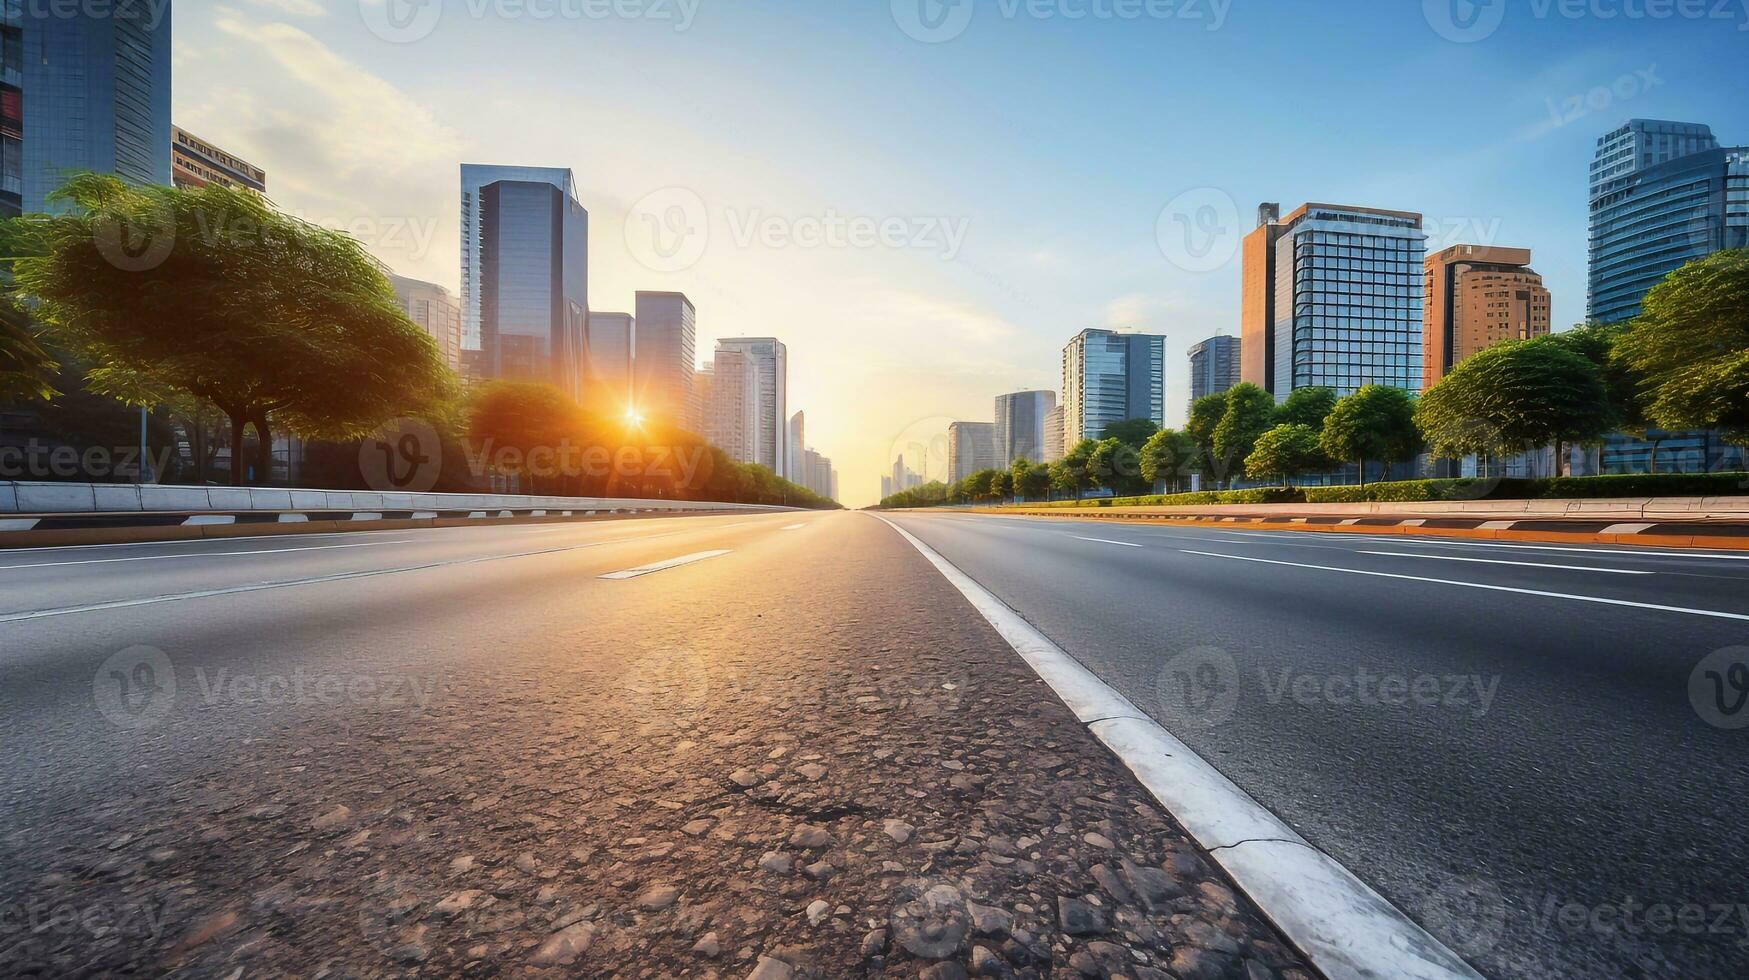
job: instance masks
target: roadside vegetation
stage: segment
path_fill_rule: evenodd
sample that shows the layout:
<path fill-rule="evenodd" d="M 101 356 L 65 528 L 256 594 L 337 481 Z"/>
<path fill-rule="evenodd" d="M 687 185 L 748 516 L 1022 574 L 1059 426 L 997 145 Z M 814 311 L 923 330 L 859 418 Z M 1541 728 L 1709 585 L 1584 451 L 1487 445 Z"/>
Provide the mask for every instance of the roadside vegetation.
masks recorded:
<path fill-rule="evenodd" d="M 130 185 L 108 175 L 73 175 L 54 197 L 59 212 L 0 221 L 0 403 L 29 407 L 47 431 L 69 445 L 132 446 L 138 441 L 139 409 L 147 410 L 150 442 L 186 446 L 174 476 L 193 482 L 270 483 L 275 437 L 305 440 L 304 485 L 342 489 L 366 487 L 359 461 L 362 442 L 392 423 L 413 420 L 436 440 L 421 453 L 442 458 L 435 490 L 465 492 L 509 485 L 525 492 L 780 503 L 819 508 L 838 506 L 759 467 L 737 463 L 698 436 L 656 419 L 637 418 L 622 404 L 577 404 L 553 384 L 498 381 L 465 389 L 428 334 L 405 315 L 381 266 L 352 238 L 287 215 L 256 194 L 215 185 L 198 189 Z M 640 458 L 638 467 L 564 465 L 566 460 L 619 459 L 629 450 Z M 689 460 L 689 466 L 653 465 L 654 458 Z"/>
<path fill-rule="evenodd" d="M 953 486 L 934 483 L 889 497 L 882 507 L 919 507 L 1007 501 L 1045 503 L 1054 507 L 1180 504 L 1723 494 L 1749 493 L 1743 474 L 1659 474 L 1657 438 L 1662 432 L 1714 428 L 1749 453 L 1749 250 L 1728 250 L 1687 264 L 1649 291 L 1641 315 L 1627 324 L 1587 325 L 1546 337 L 1499 344 L 1468 358 L 1419 398 L 1398 388 L 1370 385 L 1339 399 L 1329 388 L 1299 388 L 1278 406 L 1268 392 L 1248 382 L 1194 402 L 1183 430 L 1156 430 L 1148 420 L 1126 421 L 1069 448 L 1064 458 L 1044 465 L 1018 462 L 1014 471 L 975 474 Z M 1543 479 L 1421 480 L 1372 483 L 1373 476 L 1426 454 L 1439 461 L 1476 456 L 1487 470 L 1488 462 L 1553 445 L 1558 471 L 1571 445 L 1595 445 L 1616 431 L 1653 441 L 1649 475 L 1569 477 L 1555 471 Z M 1296 478 L 1328 474 L 1345 465 L 1357 467 L 1358 485 L 1296 487 Z M 1019 484 L 1020 475 L 1043 469 L 1049 478 Z M 1194 473 L 1207 491 L 1181 494 Z M 1279 485 L 1233 490 L 1238 479 Z"/>

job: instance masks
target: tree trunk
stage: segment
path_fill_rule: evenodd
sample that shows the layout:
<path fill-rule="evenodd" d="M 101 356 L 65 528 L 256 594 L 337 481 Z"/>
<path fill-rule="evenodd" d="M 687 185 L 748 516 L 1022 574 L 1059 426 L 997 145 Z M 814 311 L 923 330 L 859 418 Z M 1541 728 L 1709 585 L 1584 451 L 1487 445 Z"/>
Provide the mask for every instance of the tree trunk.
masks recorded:
<path fill-rule="evenodd" d="M 271 484 L 273 474 L 273 447 L 270 427 L 264 416 L 260 416 L 251 421 L 256 433 L 257 439 L 254 480 L 255 485 L 264 486 Z"/>
<path fill-rule="evenodd" d="M 1367 487 L 1367 460 L 1363 457 L 1359 460 L 1360 474 L 1360 486 L 1363 491 Z"/>
<path fill-rule="evenodd" d="M 230 485 L 234 487 L 242 487 L 247 485 L 244 467 L 245 430 L 247 422 L 242 415 L 226 412 L 230 427 Z"/>
<path fill-rule="evenodd" d="M 1653 475 L 1658 475 L 1658 450 L 1661 440 L 1649 440 L 1650 444 L 1649 467 L 1649 473 Z"/>

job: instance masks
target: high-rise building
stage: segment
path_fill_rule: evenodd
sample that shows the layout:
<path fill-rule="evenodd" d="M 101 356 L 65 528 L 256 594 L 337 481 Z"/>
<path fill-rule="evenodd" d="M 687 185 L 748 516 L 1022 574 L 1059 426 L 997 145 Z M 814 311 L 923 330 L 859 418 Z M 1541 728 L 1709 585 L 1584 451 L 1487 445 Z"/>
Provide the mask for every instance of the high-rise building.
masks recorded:
<path fill-rule="evenodd" d="M 431 336 L 445 362 L 452 370 L 459 371 L 461 367 L 462 336 L 460 303 L 454 295 L 440 285 L 391 274 L 390 279 L 395 291 L 397 301 L 409 318 Z"/>
<path fill-rule="evenodd" d="M 769 469 L 775 474 L 785 477 L 789 455 L 787 401 L 787 350 L 784 344 L 773 337 L 727 338 L 718 342 L 718 349 L 742 352 L 748 357 L 756 374 L 758 403 L 755 419 L 756 456 L 752 461 Z"/>
<path fill-rule="evenodd" d="M 588 355 L 585 371 L 585 394 L 589 399 L 622 411 L 634 408 L 631 388 L 636 347 L 636 326 L 634 316 L 624 313 L 591 311 L 587 321 Z"/>
<path fill-rule="evenodd" d="M 803 456 L 805 449 L 805 414 L 799 410 L 789 418 L 786 436 L 787 442 L 786 468 L 779 474 L 797 483 L 803 482 L 808 471 Z"/>
<path fill-rule="evenodd" d="M 719 346 L 714 354 L 709 405 L 703 429 L 706 439 L 738 463 L 757 463 L 760 459 L 760 377 L 756 358 L 748 351 Z"/>
<path fill-rule="evenodd" d="M 1188 351 L 1190 374 L 1190 399 L 1191 403 L 1209 395 L 1225 392 L 1241 380 L 1242 342 L 1240 338 L 1221 334 L 1194 345 Z"/>
<path fill-rule="evenodd" d="M 580 397 L 587 354 L 588 284 L 588 214 L 577 198 L 573 174 L 567 169 L 462 165 L 461 170 L 461 257 L 464 348 L 481 350 L 480 369 L 485 377 L 548 381 L 575 398 Z"/>
<path fill-rule="evenodd" d="M 795 481 L 807 489 L 824 498 L 837 500 L 837 475 L 830 458 L 822 455 L 812 449 L 804 449 L 802 453 L 803 478 Z"/>
<path fill-rule="evenodd" d="M 73 170 L 108 173 L 137 184 L 172 185 L 171 28 L 170 4 L 106 4 L 101 12 L 78 5 L 9 2 L 0 5 L 0 48 L 4 54 L 0 83 L 0 217 L 51 210 L 48 197 Z"/>
<path fill-rule="evenodd" d="M 888 475 L 883 475 L 880 479 L 881 488 L 880 493 L 880 499 L 884 501 L 887 498 L 891 496 L 896 492 L 893 485 L 892 477 Z"/>
<path fill-rule="evenodd" d="M 1423 387 L 1430 387 L 1442 379 L 1454 366 L 1481 350 L 1504 341 L 1546 336 L 1551 330 L 1550 294 L 1538 273 L 1530 268 L 1531 251 L 1527 249 L 1459 244 L 1430 255 L 1425 260 L 1425 321 Z"/>
<path fill-rule="evenodd" d="M 1145 418 L 1164 425 L 1164 336 L 1088 329 L 1075 336 L 1063 350 L 1062 365 L 1065 442 L 1072 445 L 1082 439 L 1099 439 L 1107 425 L 1132 419 Z"/>
<path fill-rule="evenodd" d="M 1686 263 L 1722 249 L 1749 247 L 1749 146 L 1721 147 L 1709 128 L 1702 124 L 1636 119 L 1599 138 L 1590 171 L 1590 196 L 1588 316 L 1596 322 L 1617 322 L 1637 316 L 1645 294 L 1671 272 Z"/>
<path fill-rule="evenodd" d="M 174 185 L 180 188 L 199 188 L 213 184 L 265 193 L 267 189 L 267 176 L 264 170 L 178 127 L 173 127 L 172 170 Z"/>
<path fill-rule="evenodd" d="M 685 428 L 697 428 L 696 420 L 691 417 L 694 405 L 692 385 L 696 361 L 696 309 L 684 293 L 672 292 L 638 291 L 635 297 L 635 316 L 637 328 L 637 348 L 635 366 L 638 408 L 645 414 L 664 417 Z"/>
<path fill-rule="evenodd" d="M 1047 413 L 1044 428 L 1043 457 L 1041 462 L 1048 463 L 1061 459 L 1066 455 L 1065 436 L 1065 423 L 1066 409 L 1063 404 L 1059 404 Z"/>
<path fill-rule="evenodd" d="M 1000 395 L 995 398 L 994 432 L 995 466 L 1006 468 L 1012 466 L 1015 460 L 1023 458 L 1036 463 L 1044 460 L 1046 418 L 1057 405 L 1056 392 L 1047 390 L 1031 390 Z"/>
<path fill-rule="evenodd" d="M 957 421 L 950 423 L 947 431 L 949 482 L 959 482 L 974 473 L 999 467 L 996 442 L 997 426 L 993 423 Z"/>
<path fill-rule="evenodd" d="M 1283 219 L 1273 203 L 1259 207 L 1259 225 L 1244 240 L 1241 358 L 1243 379 L 1267 389 L 1281 402 L 1296 388 L 1322 386 L 1346 395 L 1369 383 L 1420 391 L 1423 365 L 1423 268 L 1426 238 L 1419 213 L 1310 202 Z"/>

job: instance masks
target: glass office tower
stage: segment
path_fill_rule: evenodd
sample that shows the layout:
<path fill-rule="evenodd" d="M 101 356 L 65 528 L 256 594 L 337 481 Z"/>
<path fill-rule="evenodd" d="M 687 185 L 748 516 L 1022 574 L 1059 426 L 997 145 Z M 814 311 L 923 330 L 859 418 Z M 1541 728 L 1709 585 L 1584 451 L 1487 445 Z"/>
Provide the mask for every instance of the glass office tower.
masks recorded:
<path fill-rule="evenodd" d="M 479 350 L 484 377 L 549 381 L 574 397 L 581 397 L 587 353 L 587 267 L 588 215 L 576 197 L 574 179 L 568 169 L 462 166 L 462 268 L 464 348 Z"/>
<path fill-rule="evenodd" d="M 1190 399 L 1191 403 L 1209 395 L 1225 392 L 1241 381 L 1241 339 L 1228 335 L 1219 335 L 1194 345 L 1188 351 L 1190 374 Z"/>
<path fill-rule="evenodd" d="M 1107 330 L 1093 329 L 1082 331 L 1065 347 L 1063 357 L 1064 439 L 1067 448 L 1084 439 L 1099 439 L 1108 424 L 1144 417 L 1164 426 L 1163 370 L 1165 337 L 1161 335 L 1122 334 Z"/>
<path fill-rule="evenodd" d="M 1599 138 L 1590 174 L 1590 210 L 1588 315 L 1594 322 L 1617 322 L 1637 316 L 1645 293 L 1681 265 L 1722 249 L 1749 247 L 1749 147 L 1721 148 L 1709 127 L 1700 124 L 1637 119 Z"/>
<path fill-rule="evenodd" d="M 1047 390 L 1032 390 L 999 395 L 994 401 L 996 466 L 1007 468 L 1020 458 L 1036 463 L 1044 460 L 1046 419 L 1056 406 L 1056 392 Z"/>
<path fill-rule="evenodd" d="M 0 8 L 0 53 L 0 214 L 49 211 L 49 197 L 70 170 L 111 173 L 133 183 L 171 185 L 171 29 L 169 4 L 114 4 L 100 13 L 54 4 L 6 2 Z"/>
<path fill-rule="evenodd" d="M 1426 240 L 1420 214 L 1341 205 L 1307 204 L 1277 223 L 1271 218 L 1252 235 L 1265 246 L 1246 250 L 1246 279 L 1266 283 L 1272 291 L 1268 323 L 1246 323 L 1243 362 L 1252 366 L 1251 344 L 1269 344 L 1268 373 L 1245 371 L 1245 380 L 1263 385 L 1281 402 L 1294 389 L 1321 385 L 1346 395 L 1367 384 L 1381 384 L 1419 392 L 1423 367 L 1423 266 Z"/>

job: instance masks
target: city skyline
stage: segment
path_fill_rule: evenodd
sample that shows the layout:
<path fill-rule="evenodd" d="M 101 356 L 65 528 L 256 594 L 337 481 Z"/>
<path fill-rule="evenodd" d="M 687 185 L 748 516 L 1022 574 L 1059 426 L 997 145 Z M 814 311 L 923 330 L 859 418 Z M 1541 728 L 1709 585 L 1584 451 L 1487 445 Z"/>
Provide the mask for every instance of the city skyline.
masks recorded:
<path fill-rule="evenodd" d="M 1081 327 L 1128 327 L 1166 334 L 1166 421 L 1179 424 L 1188 400 L 1187 347 L 1217 333 L 1239 334 L 1239 259 L 1223 228 L 1208 256 L 1185 255 L 1158 234 L 1174 200 L 1195 205 L 1206 188 L 1219 212 L 1231 202 L 1242 234 L 1256 201 L 1332 200 L 1416 209 L 1428 217 L 1429 247 L 1468 242 L 1532 247 L 1552 295 L 1556 330 L 1584 318 L 1586 241 L 1585 175 L 1598 137 L 1636 116 L 1706 122 L 1724 145 L 1745 142 L 1749 108 L 1682 64 L 1729 51 L 1742 35 L 1712 21 L 1512 18 L 1482 44 L 1449 41 L 1411 4 L 1400 10 L 1232 10 L 1225 25 L 980 19 L 951 43 L 924 45 L 903 34 L 886 9 L 796 12 L 762 3 L 700 14 L 690 28 L 639 20 L 533 22 L 526 18 L 447 16 L 429 35 L 401 45 L 376 36 L 351 4 L 297 4 L 321 13 L 297 15 L 265 5 L 176 10 L 176 123 L 273 173 L 275 201 L 314 220 L 349 225 L 395 272 L 457 289 L 454 166 L 467 159 L 521 160 L 572 167 L 591 219 L 591 305 L 626 310 L 636 289 L 683 290 L 705 309 L 699 351 L 725 336 L 778 334 L 798 365 L 789 399 L 808 408 L 810 441 L 840 462 L 848 505 L 868 504 L 904 433 L 922 419 L 983 419 L 996 392 L 1057 386 L 1056 350 Z M 1286 168 L 1275 148 L 1323 131 L 1333 118 L 1271 113 L 1272 87 L 1237 63 L 1293 50 L 1315 21 L 1319 30 L 1375 33 L 1396 45 L 1310 79 L 1304 98 L 1326 105 L 1367 98 L 1373 122 L 1354 121 L 1345 139 Z M 560 91 L 531 94 L 515 85 L 464 86 L 442 68 L 464 53 L 505 57 L 532 74 L 583 58 L 647 82 L 609 105 Z M 627 245 L 627 218 L 641 225 L 639 201 L 676 187 L 706 202 L 710 242 L 687 268 Z M 1381 70 L 1421 79 L 1463 72 L 1496 110 L 1439 131 L 1394 120 L 1421 118 L 1414 85 L 1387 92 L 1372 82 Z M 901 248 L 807 247 L 797 217 L 910 218 L 914 241 Z M 800 16 L 893 83 L 879 95 L 836 73 L 781 26 Z M 995 167 L 1027 142 L 1004 123 L 1042 115 L 1069 120 L 1062 148 L 1033 152 L 1019 169 Z M 883 145 L 796 137 L 797 131 L 837 132 L 836 115 L 849 104 L 897 137 Z M 1026 82 L 1022 68 L 1042 57 L 1083 71 L 1084 85 L 1053 89 Z M 972 139 L 923 160 L 895 147 L 937 143 L 956 130 Z M 924 120 L 905 108 L 946 88 L 957 97 Z M 1165 100 L 1114 93 L 1178 91 L 1188 78 L 1213 95 Z M 968 229 L 956 251 L 941 225 Z M 1243 104 L 1265 125 L 1233 123 Z M 834 76 L 804 88 L 792 82 L 809 74 Z M 1095 157 L 1067 147 L 1107 142 Z"/>

